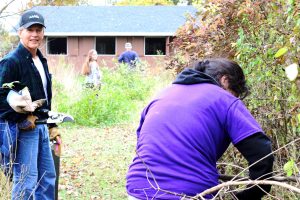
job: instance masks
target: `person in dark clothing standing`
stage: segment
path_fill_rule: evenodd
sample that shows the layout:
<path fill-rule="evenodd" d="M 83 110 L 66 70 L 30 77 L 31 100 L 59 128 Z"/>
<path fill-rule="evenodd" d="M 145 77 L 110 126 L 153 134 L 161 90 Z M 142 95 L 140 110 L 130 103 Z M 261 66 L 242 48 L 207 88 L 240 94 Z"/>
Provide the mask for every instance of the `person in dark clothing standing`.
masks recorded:
<path fill-rule="evenodd" d="M 43 16 L 39 13 L 31 10 L 23 13 L 20 19 L 18 33 L 20 40 L 17 48 L 4 57 L 0 62 L 0 119 L 3 124 L 7 124 L 11 127 L 17 127 L 13 129 L 16 140 L 15 151 L 12 153 L 14 157 L 12 166 L 13 170 L 13 180 L 12 199 L 24 199 L 29 200 L 33 199 L 40 200 L 51 200 L 55 199 L 55 186 L 56 174 L 50 146 L 49 135 L 59 135 L 58 130 L 55 124 L 50 127 L 44 124 L 35 125 L 35 120 L 45 117 L 36 109 L 51 109 L 52 91 L 51 75 L 48 69 L 47 61 L 43 56 L 39 48 L 43 40 L 45 26 Z M 27 86 L 29 93 L 27 95 L 33 102 L 42 100 L 43 103 L 29 109 L 20 109 L 21 102 L 18 102 L 18 96 L 25 91 L 12 84 L 11 90 L 3 86 L 14 82 L 21 86 Z M 6 129 L 1 131 L 5 133 Z"/>
<path fill-rule="evenodd" d="M 127 65 L 131 68 L 135 68 L 136 64 L 139 60 L 138 54 L 134 51 L 133 52 L 131 43 L 126 43 L 125 46 L 126 51 L 125 51 L 119 56 L 118 61 L 120 63 L 124 63 L 129 64 Z"/>
<path fill-rule="evenodd" d="M 249 175 L 251 179 L 264 179 L 272 176 L 273 160 L 271 142 L 260 126 L 247 109 L 241 100 L 249 94 L 242 68 L 235 62 L 223 58 L 211 59 L 197 62 L 193 68 L 186 68 L 179 74 L 173 84 L 164 90 L 146 106 L 141 115 L 139 127 L 136 132 L 137 138 L 136 155 L 128 169 L 126 189 L 130 199 L 140 200 L 149 199 L 166 199 L 170 200 L 181 199 L 184 195 L 187 200 L 208 189 L 217 185 L 219 176 L 216 165 L 217 161 L 223 154 L 231 142 L 237 148 L 246 159 L 250 165 L 255 164 L 249 168 Z M 258 200 L 272 188 L 268 185 L 261 185 L 248 188 L 235 194 L 239 200 Z M 214 194 L 204 196 L 208 199 L 214 198 Z"/>

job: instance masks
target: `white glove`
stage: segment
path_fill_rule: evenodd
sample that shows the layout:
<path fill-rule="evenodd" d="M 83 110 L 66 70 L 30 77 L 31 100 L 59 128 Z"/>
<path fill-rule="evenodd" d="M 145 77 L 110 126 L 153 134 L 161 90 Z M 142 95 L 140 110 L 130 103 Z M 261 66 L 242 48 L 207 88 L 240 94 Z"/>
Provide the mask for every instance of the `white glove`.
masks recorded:
<path fill-rule="evenodd" d="M 17 92 L 11 89 L 7 96 L 7 100 L 8 104 L 12 107 L 12 109 L 19 113 L 25 113 L 34 112 L 35 109 L 41 106 L 42 106 L 45 101 L 45 99 L 40 99 L 33 102 L 32 101 L 29 91 L 27 87 L 26 87 L 21 90 L 22 91 Z"/>

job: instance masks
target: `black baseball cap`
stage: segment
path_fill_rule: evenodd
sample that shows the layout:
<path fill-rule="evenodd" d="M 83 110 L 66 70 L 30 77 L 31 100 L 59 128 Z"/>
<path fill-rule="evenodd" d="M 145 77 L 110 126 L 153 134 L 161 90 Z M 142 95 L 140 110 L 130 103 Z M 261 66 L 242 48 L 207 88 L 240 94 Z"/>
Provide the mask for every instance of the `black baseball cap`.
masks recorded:
<path fill-rule="evenodd" d="M 28 28 L 29 27 L 35 24 L 39 24 L 43 26 L 44 28 L 45 26 L 44 21 L 44 17 L 39 13 L 35 11 L 27 11 L 23 13 L 20 19 L 19 26 L 20 27 Z"/>

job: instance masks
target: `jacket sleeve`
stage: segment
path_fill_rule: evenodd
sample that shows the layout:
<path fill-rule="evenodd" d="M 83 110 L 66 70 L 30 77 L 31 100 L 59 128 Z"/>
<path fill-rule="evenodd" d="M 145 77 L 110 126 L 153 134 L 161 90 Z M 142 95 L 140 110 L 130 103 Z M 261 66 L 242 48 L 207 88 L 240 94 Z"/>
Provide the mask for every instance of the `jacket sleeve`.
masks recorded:
<path fill-rule="evenodd" d="M 135 60 L 138 61 L 139 61 L 139 57 L 137 53 L 135 51 Z"/>
<path fill-rule="evenodd" d="M 123 62 L 123 52 L 118 58 L 118 62 L 121 63 Z"/>
<path fill-rule="evenodd" d="M 4 58 L 6 59 L 1 60 L 0 65 L 0 118 L 15 122 L 19 122 L 24 120 L 28 116 L 25 114 L 17 113 L 11 108 L 6 99 L 9 91 L 9 89 L 2 88 L 3 83 L 11 83 L 11 82 L 19 80 L 18 75 L 19 73 L 17 69 L 18 63 L 16 62 L 12 59 L 8 59 Z"/>
<path fill-rule="evenodd" d="M 262 133 L 257 133 L 250 136 L 239 142 L 234 146 L 238 149 L 248 162 L 249 165 L 255 164 L 249 168 L 249 173 L 250 179 L 254 180 L 259 179 L 266 179 L 272 176 L 272 172 L 274 157 L 272 154 L 271 143 L 270 139 L 266 135 Z M 251 187 L 235 194 L 239 200 L 259 200 L 267 193 L 271 191 L 271 185 L 260 185 L 258 186 Z M 262 161 L 256 162 L 261 159 Z M 266 156 L 263 160 L 262 158 Z"/>

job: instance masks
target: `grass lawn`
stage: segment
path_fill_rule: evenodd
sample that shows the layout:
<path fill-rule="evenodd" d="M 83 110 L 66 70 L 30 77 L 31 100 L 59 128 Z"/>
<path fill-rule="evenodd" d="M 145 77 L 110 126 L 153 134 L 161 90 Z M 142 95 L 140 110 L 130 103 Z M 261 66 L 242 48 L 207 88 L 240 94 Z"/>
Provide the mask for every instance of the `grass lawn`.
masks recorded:
<path fill-rule="evenodd" d="M 98 200 L 103 199 L 107 200 L 111 199 L 116 200 L 127 199 L 125 184 L 126 173 L 134 155 L 136 140 L 135 131 L 137 124 L 124 124 L 116 127 L 102 128 L 70 127 L 65 126 L 60 128 L 62 133 L 63 141 L 64 142 L 61 159 L 61 168 L 59 192 L 59 199 L 65 200 L 72 199 L 72 200 L 81 199 Z"/>

